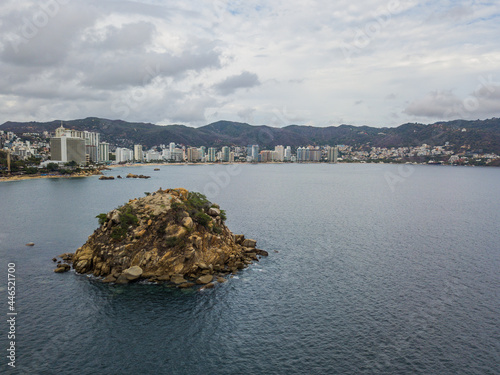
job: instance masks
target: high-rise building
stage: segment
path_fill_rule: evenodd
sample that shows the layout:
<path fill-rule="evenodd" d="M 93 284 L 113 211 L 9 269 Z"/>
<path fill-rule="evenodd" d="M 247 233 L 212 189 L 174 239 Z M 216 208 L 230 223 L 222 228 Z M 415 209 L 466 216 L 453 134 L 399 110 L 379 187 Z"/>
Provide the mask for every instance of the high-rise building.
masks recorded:
<path fill-rule="evenodd" d="M 201 146 L 198 150 L 199 151 L 199 155 L 200 159 L 204 159 L 206 155 L 207 150 L 205 146 Z"/>
<path fill-rule="evenodd" d="M 99 155 L 100 133 L 84 131 L 83 134 L 84 137 L 86 142 L 86 151 L 89 156 L 90 160 L 91 161 L 95 163 L 99 161 L 100 158 Z"/>
<path fill-rule="evenodd" d="M 229 162 L 230 150 L 231 149 L 227 146 L 223 146 L 225 147 L 222 147 L 222 161 L 225 162 Z"/>
<path fill-rule="evenodd" d="M 116 148 L 115 155 L 116 163 L 121 163 L 131 161 L 133 160 L 133 151 L 129 149 L 125 148 Z"/>
<path fill-rule="evenodd" d="M 253 161 L 259 161 L 259 146 L 257 145 L 253 145 L 251 150 L 251 154 Z"/>
<path fill-rule="evenodd" d="M 273 161 L 273 155 L 274 151 L 268 150 L 262 150 L 260 153 L 260 157 L 259 161 L 262 162 L 268 162 Z"/>
<path fill-rule="evenodd" d="M 148 151 L 147 150 L 145 160 L 148 162 L 160 160 L 161 158 L 161 154 L 155 149 L 153 149 Z"/>
<path fill-rule="evenodd" d="M 296 156 L 296 160 L 299 162 L 307 160 L 304 158 L 306 157 L 305 152 L 306 148 L 300 147 L 297 148 Z"/>
<path fill-rule="evenodd" d="M 86 147 L 84 139 L 63 136 L 61 137 L 50 138 L 51 155 L 51 159 L 54 161 L 69 162 L 73 161 L 83 166 L 86 162 L 86 154 L 85 149 Z"/>
<path fill-rule="evenodd" d="M 319 162 L 321 159 L 321 150 L 317 149 L 310 149 L 309 156 L 309 161 Z"/>
<path fill-rule="evenodd" d="M 208 150 L 208 162 L 215 162 L 216 160 L 216 148 L 210 147 Z"/>
<path fill-rule="evenodd" d="M 292 153 L 291 152 L 291 146 L 287 146 L 285 150 L 284 159 L 284 160 L 289 161 L 291 160 Z"/>
<path fill-rule="evenodd" d="M 138 162 L 142 162 L 143 160 L 143 154 L 142 145 L 134 145 L 134 161 Z"/>
<path fill-rule="evenodd" d="M 82 131 L 71 129 L 65 129 L 61 123 L 61 126 L 55 130 L 55 138 L 67 137 L 68 138 L 79 138 L 85 140 L 85 150 L 88 160 L 95 163 L 99 162 L 101 158 L 99 154 L 100 134 L 96 132 Z"/>
<path fill-rule="evenodd" d="M 109 143 L 104 142 L 100 142 L 102 143 L 99 143 L 99 162 L 108 162 L 109 160 Z"/>
<path fill-rule="evenodd" d="M 337 163 L 338 153 L 338 147 L 328 147 L 327 152 L 327 160 L 330 162 Z"/>
<path fill-rule="evenodd" d="M 278 161 L 282 162 L 284 161 L 285 151 L 284 147 L 281 145 L 277 145 L 279 146 L 275 146 L 275 150 L 274 161 Z"/>
<path fill-rule="evenodd" d="M 199 153 L 198 149 L 194 147 L 191 147 L 187 149 L 187 161 L 190 162 L 195 162 L 199 160 Z"/>

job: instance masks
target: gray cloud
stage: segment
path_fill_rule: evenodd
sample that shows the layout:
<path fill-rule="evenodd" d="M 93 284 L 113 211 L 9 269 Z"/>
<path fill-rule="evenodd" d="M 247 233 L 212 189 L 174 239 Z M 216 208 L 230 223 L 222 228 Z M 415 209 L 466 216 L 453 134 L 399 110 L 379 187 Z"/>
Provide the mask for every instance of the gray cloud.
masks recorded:
<path fill-rule="evenodd" d="M 447 117 L 457 117 L 463 110 L 463 106 L 461 100 L 450 91 L 434 91 L 429 93 L 424 97 L 413 101 L 406 107 L 403 113 L 410 115 L 419 117 L 442 118 L 448 115 Z"/>
<path fill-rule="evenodd" d="M 223 81 L 219 83 L 214 86 L 216 91 L 223 95 L 228 95 L 233 93 L 237 90 L 243 88 L 251 88 L 260 85 L 259 79 L 257 74 L 246 71 L 238 75 L 235 75 L 228 77 Z"/>
<path fill-rule="evenodd" d="M 89 36 L 91 47 L 108 51 L 119 50 L 145 50 L 151 43 L 156 29 L 155 25 L 149 22 L 140 21 L 140 22 L 127 24 L 123 25 L 119 28 L 114 26 L 108 26 L 105 31 L 105 37 L 102 41 L 97 35 Z"/>
<path fill-rule="evenodd" d="M 403 113 L 413 116 L 437 119 L 459 118 L 462 119 L 475 119 L 481 117 L 490 117 L 497 116 L 500 111 L 500 85 L 483 85 L 473 93 L 463 98 L 458 97 L 450 91 L 435 91 L 428 94 L 424 97 L 411 102 L 405 109 Z"/>
<path fill-rule="evenodd" d="M 72 51 L 71 45 L 80 37 L 83 30 L 95 23 L 99 16 L 91 8 L 82 6 L 78 3 L 59 4 L 56 0 L 52 0 L 49 4 L 54 4 L 50 7 L 45 7 L 37 3 L 18 11 L 13 9 L 3 17 L 10 21 L 2 27 L 7 28 L 0 38 L 0 42 L 3 48 L 0 53 L 0 60 L 6 63 L 24 66 L 49 66 L 60 65 Z"/>
<path fill-rule="evenodd" d="M 269 0 L 263 5 L 262 0 L 249 0 L 245 2 L 199 2 L 144 0 L 3 0 L 0 4 L 0 112 L 8 120 L 50 120 L 56 117 L 74 118 L 94 115 L 133 121 L 184 122 L 194 126 L 221 119 L 257 121 L 276 125 L 303 122 L 319 126 L 346 123 L 390 126 L 418 118 L 437 120 L 452 117 L 499 117 L 500 85 L 494 77 L 485 84 L 479 81 L 497 71 L 500 63 L 497 36 L 500 31 L 497 4 L 485 2 L 459 7 L 453 2 L 428 2 L 424 5 L 415 0 L 383 3 L 377 0 L 314 2 Z M 294 109 L 292 116 L 282 108 Z"/>
<path fill-rule="evenodd" d="M 103 54 L 94 64 L 93 69 L 81 73 L 85 76 L 82 80 L 82 84 L 91 87 L 105 89 L 110 89 L 121 88 L 129 86 L 144 86 L 148 84 L 157 77 L 177 77 L 190 71 L 199 71 L 209 67 L 218 68 L 220 64 L 218 52 L 213 51 L 202 51 L 199 53 L 187 51 L 178 56 L 174 56 L 168 53 L 138 53 L 133 55 L 121 56 L 117 56 L 113 54 Z M 90 63 L 86 66 L 92 66 Z"/>

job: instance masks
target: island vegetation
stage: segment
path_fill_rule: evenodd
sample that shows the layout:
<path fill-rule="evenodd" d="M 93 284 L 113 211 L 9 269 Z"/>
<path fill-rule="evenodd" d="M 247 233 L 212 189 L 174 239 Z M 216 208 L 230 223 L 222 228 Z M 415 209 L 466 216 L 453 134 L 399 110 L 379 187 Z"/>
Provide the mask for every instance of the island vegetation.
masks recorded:
<path fill-rule="evenodd" d="M 63 254 L 55 272 L 64 272 L 69 270 L 69 263 L 79 274 L 91 274 L 106 282 L 124 284 L 143 279 L 154 284 L 167 282 L 181 288 L 205 285 L 214 286 L 215 281 L 221 283 L 227 281 L 227 276 L 237 272 L 269 253 L 256 248 L 256 240 L 246 239 L 244 235 L 234 235 L 225 224 L 226 212 L 217 205 L 210 202 L 203 194 L 179 188 L 164 190 L 160 189 L 141 198 L 131 200 L 127 203 L 107 213 L 101 213 L 96 216 L 99 227 L 89 238 L 87 242 L 73 254 Z"/>

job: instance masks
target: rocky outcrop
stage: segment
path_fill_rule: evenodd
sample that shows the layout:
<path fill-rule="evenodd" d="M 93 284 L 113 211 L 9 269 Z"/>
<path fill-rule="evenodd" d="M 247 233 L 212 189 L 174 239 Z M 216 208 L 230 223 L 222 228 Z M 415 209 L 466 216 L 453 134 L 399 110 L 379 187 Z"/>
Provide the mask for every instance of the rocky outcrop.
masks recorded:
<path fill-rule="evenodd" d="M 133 178 L 148 179 L 152 177 L 144 175 L 140 174 L 142 175 L 137 175 L 130 173 L 125 177 L 128 178 Z"/>
<path fill-rule="evenodd" d="M 134 199 L 122 206 L 106 214 L 98 215 L 100 226 L 76 252 L 71 258 L 73 268 L 79 273 L 102 277 L 104 282 L 127 283 L 138 280 L 147 280 L 153 282 L 169 282 L 180 287 L 189 287 L 196 284 L 211 287 L 214 281 L 223 282 L 224 276 L 245 268 L 260 256 L 267 255 L 265 251 L 256 249 L 256 241 L 247 239 L 242 235 L 233 235 L 224 223 L 225 213 L 220 207 L 209 202 L 202 194 L 189 192 L 185 189 L 161 189 L 140 199 Z"/>

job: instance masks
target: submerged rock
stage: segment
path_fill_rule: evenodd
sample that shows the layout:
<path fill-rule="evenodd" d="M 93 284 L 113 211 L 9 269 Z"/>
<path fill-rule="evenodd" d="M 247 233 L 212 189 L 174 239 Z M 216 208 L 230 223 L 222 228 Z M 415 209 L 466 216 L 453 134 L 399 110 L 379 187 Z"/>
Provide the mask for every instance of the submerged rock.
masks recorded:
<path fill-rule="evenodd" d="M 142 198 L 132 200 L 111 212 L 98 215 L 100 226 L 72 256 L 65 256 L 66 260 L 72 261 L 73 267 L 78 273 L 91 274 L 104 278 L 105 282 L 127 283 L 143 279 L 155 282 L 168 281 L 182 287 L 196 283 L 206 285 L 226 274 L 239 271 L 258 259 L 255 255 L 264 255 L 265 251 L 256 249 L 256 241 L 247 239 L 242 235 L 234 235 L 224 224 L 225 215 L 220 207 L 209 202 L 202 194 L 189 192 L 185 189 L 177 189 L 159 190 Z"/>
<path fill-rule="evenodd" d="M 62 273 L 66 272 L 70 270 L 70 265 L 63 263 L 59 263 L 61 264 L 58 264 L 56 269 L 53 271 L 56 273 Z"/>

